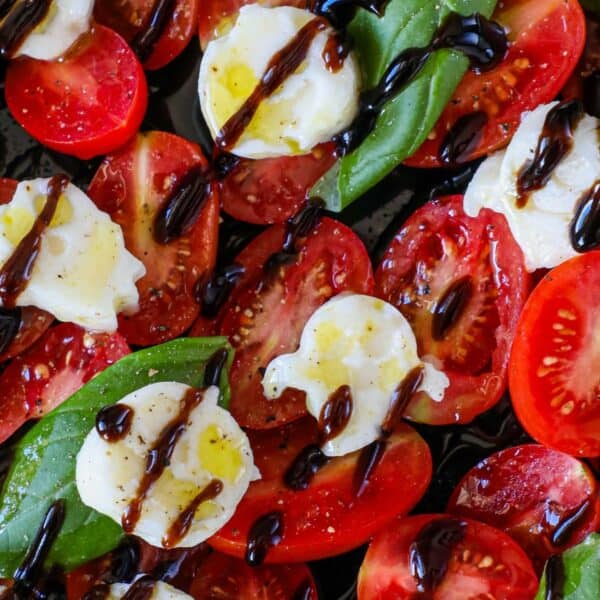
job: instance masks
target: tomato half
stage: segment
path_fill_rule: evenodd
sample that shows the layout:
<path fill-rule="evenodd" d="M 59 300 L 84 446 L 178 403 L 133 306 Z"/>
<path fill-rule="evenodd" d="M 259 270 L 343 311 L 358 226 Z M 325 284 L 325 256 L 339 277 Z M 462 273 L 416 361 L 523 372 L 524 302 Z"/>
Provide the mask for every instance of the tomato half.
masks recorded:
<path fill-rule="evenodd" d="M 244 557 L 249 529 L 258 518 L 272 511 L 282 512 L 283 532 L 281 542 L 269 550 L 265 558 L 268 563 L 293 562 L 318 559 L 338 554 L 359 546 L 394 517 L 408 512 L 426 491 L 431 475 L 431 456 L 426 443 L 409 425 L 401 424 L 390 439 L 385 452 L 362 495 L 355 497 L 353 483 L 359 452 L 333 459 L 318 472 L 305 490 L 296 491 L 284 486 L 283 475 L 302 450 L 318 441 L 318 428 L 315 420 L 309 417 L 275 430 L 249 433 L 255 462 L 261 474 L 261 479 L 252 483 L 231 520 L 208 542 L 218 550 L 240 557 Z"/>
<path fill-rule="evenodd" d="M 194 287 L 198 279 L 213 269 L 216 259 L 219 212 L 218 197 L 212 188 L 208 194 L 197 218 L 184 234 L 167 243 L 159 243 L 153 234 L 155 218 L 188 173 L 195 169 L 203 169 L 208 165 L 198 146 L 176 135 L 160 132 L 152 132 L 139 135 L 120 151 L 106 158 L 91 182 L 88 193 L 100 209 L 110 214 L 112 219 L 123 228 L 126 247 L 145 264 L 148 273 L 136 283 L 140 294 L 140 311 L 132 316 L 119 316 L 119 330 L 131 344 L 147 346 L 177 337 L 190 327 L 198 315 L 199 307 L 194 295 Z"/>
<path fill-rule="evenodd" d="M 490 153 L 506 144 L 518 127 L 522 113 L 554 99 L 573 71 L 582 52 L 586 34 L 584 15 L 578 0 L 507 0 L 499 2 L 493 18 L 507 29 L 510 45 L 506 57 L 495 69 L 481 73 L 470 71 L 464 77 L 427 140 L 406 163 L 418 167 L 440 167 L 439 150 L 447 133 L 460 118 L 472 113 L 482 111 L 488 116 L 487 123 L 479 132 L 472 151 L 464 158 L 464 162 Z"/>
<path fill-rule="evenodd" d="M 144 73 L 141 65 L 125 41 L 111 29 L 98 25 L 81 38 L 63 59 L 51 62 L 22 57 L 10 62 L 6 73 L 5 96 L 10 111 L 19 124 L 33 137 L 49 148 L 84 159 L 110 152 L 121 146 L 134 135 L 141 123 L 147 106 L 147 87 Z"/>
<path fill-rule="evenodd" d="M 169 17 L 164 25 L 156 42 L 153 47 L 149 56 L 144 62 L 144 68 L 151 70 L 159 69 L 168 64 L 182 52 L 196 32 L 200 0 L 175 0 L 172 4 Z M 156 0 L 97 0 L 94 6 L 94 17 L 100 23 L 115 30 L 129 42 L 133 40 L 152 15 L 153 9 L 156 4 Z"/>
<path fill-rule="evenodd" d="M 21 353 L 37 341 L 50 326 L 54 320 L 54 317 L 48 313 L 35 307 L 25 307 L 21 309 L 21 317 L 19 327 L 16 335 L 8 346 L 0 355 L 0 362 L 3 362 Z M 14 194 L 18 182 L 14 180 L 0 178 L 0 204 L 5 204 L 10 202 Z"/>
<path fill-rule="evenodd" d="M 509 385 L 514 409 L 523 426 L 532 437 L 543 444 L 570 454 L 580 456 L 600 456 L 600 373 L 597 367 L 600 362 L 600 346 L 597 341 L 600 324 L 600 251 L 595 251 L 572 258 L 549 272 L 533 291 L 522 312 L 511 354 L 509 374 Z"/>
<path fill-rule="evenodd" d="M 594 530 L 598 518 L 596 505 L 598 492 L 598 486 L 591 471 L 575 458 L 540 445 L 531 444 L 510 448 L 491 455 L 468 472 L 456 487 L 448 503 L 447 511 L 452 514 L 470 518 L 489 524 L 508 533 L 524 548 L 540 573 L 548 557 L 580 542 Z"/>
<path fill-rule="evenodd" d="M 282 223 L 297 212 L 305 200 L 309 191 L 321 176 L 325 174 L 335 163 L 334 145 L 330 143 L 318 146 L 309 154 L 300 156 L 275 158 L 258 160 L 242 159 L 221 183 L 221 198 L 224 211 L 239 220 L 251 223 L 260 224 Z"/>
<path fill-rule="evenodd" d="M 442 402 L 435 402 L 424 393 L 416 394 L 407 409 L 406 416 L 420 422 L 439 424 L 469 421 L 495 404 L 505 389 L 509 352 L 519 315 L 529 288 L 529 277 L 525 269 L 523 256 L 502 215 L 484 210 L 474 219 L 463 213 L 461 196 L 451 196 L 430 202 L 412 214 L 389 246 L 376 273 L 376 282 L 380 296 L 397 307 L 411 323 L 417 339 L 419 356 L 426 358 L 446 373 L 450 382 Z"/>
<path fill-rule="evenodd" d="M 263 267 L 270 257 L 282 249 L 285 231 L 285 226 L 273 226 L 254 239 L 234 261 L 246 270 L 229 299 L 217 317 L 216 333 L 228 336 L 235 349 L 234 361 L 230 371 L 231 395 L 230 410 L 241 426 L 260 429 L 274 427 L 306 415 L 305 392 L 289 389 L 277 400 L 266 400 L 262 390 L 262 371 L 275 356 L 296 350 L 305 324 L 314 311 L 331 297 L 345 291 L 372 295 L 374 286 L 372 271 L 367 251 L 359 238 L 347 226 L 328 218 L 323 218 L 306 237 L 297 243 L 298 254 L 287 263 L 276 267 L 268 274 Z M 192 334 L 200 333 L 200 328 L 193 328 Z"/>
<path fill-rule="evenodd" d="M 0 401 L 0 443 L 5 440 L 29 419 L 39 418 L 63 402 L 96 374 L 131 352 L 123 337 L 119 334 L 91 333 L 73 324 L 63 323 L 51 328 L 29 349 L 12 360 L 0 376 L 0 387 L 2 394 Z"/>
<path fill-rule="evenodd" d="M 422 595 L 433 600 L 480 600 L 491 598 L 498 600 L 532 600 L 538 588 L 538 581 L 530 561 L 522 549 L 506 534 L 488 525 L 467 519 L 457 519 L 444 515 L 419 515 L 396 521 L 375 537 L 368 550 L 359 573 L 358 584 L 358 600 L 411 600 Z M 443 533 L 447 518 L 461 531 L 462 539 L 451 535 L 452 526 L 446 528 L 447 533 Z M 425 543 L 426 532 L 435 530 L 437 524 L 438 534 Z M 420 572 L 421 585 L 431 588 L 424 591 L 417 588 L 418 582 L 415 571 Z"/>

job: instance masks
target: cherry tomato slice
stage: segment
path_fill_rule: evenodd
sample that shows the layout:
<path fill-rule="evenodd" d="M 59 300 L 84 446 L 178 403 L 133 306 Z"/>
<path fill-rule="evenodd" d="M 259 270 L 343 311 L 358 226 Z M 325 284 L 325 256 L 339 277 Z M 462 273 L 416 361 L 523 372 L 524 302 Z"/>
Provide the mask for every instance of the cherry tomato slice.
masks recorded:
<path fill-rule="evenodd" d="M 144 69 L 155 70 L 164 67 L 182 52 L 194 35 L 198 21 L 198 15 L 200 0 L 174 0 L 170 16 L 164 26 L 156 43 L 152 49 L 150 56 L 144 62 Z M 156 4 L 156 0 L 97 0 L 94 6 L 94 17 L 100 23 L 115 30 L 130 43 L 152 15 L 153 8 Z"/>
<path fill-rule="evenodd" d="M 261 234 L 244 249 L 235 262 L 246 269 L 243 276 L 217 318 L 217 330 L 219 334 L 228 336 L 236 351 L 230 374 L 231 392 L 230 410 L 241 426 L 259 429 L 275 427 L 306 415 L 305 396 L 303 391 L 288 389 L 277 400 L 267 400 L 262 393 L 262 371 L 276 355 L 296 351 L 305 323 L 315 310 L 333 296 L 344 291 L 367 294 L 373 294 L 374 283 L 369 257 L 360 239 L 347 226 L 328 218 L 323 218 L 306 238 L 297 243 L 298 253 L 291 262 L 278 266 L 270 273 L 265 272 L 264 265 L 271 256 L 282 249 L 285 230 L 284 226 L 273 226 Z M 203 324 L 192 330 L 192 335 L 205 330 Z"/>
<path fill-rule="evenodd" d="M 430 360 L 448 376 L 450 383 L 441 402 L 435 402 L 423 393 L 417 394 L 407 408 L 406 416 L 420 422 L 439 424 L 469 421 L 495 404 L 505 389 L 509 351 L 519 315 L 529 288 L 529 276 L 525 270 L 522 252 L 514 240 L 503 216 L 483 210 L 477 218 L 470 218 L 462 211 L 462 196 L 452 196 L 430 202 L 412 214 L 391 243 L 376 273 L 376 282 L 380 296 L 397 307 L 411 323 L 417 339 L 419 355 Z"/>
<path fill-rule="evenodd" d="M 474 148 L 462 162 L 488 154 L 506 144 L 512 136 L 519 124 L 522 113 L 554 99 L 573 71 L 581 54 L 586 36 L 584 15 L 578 0 L 506 0 L 499 3 L 493 18 L 506 28 L 510 45 L 506 58 L 494 69 L 482 73 L 468 72 L 461 82 L 428 139 L 406 163 L 418 167 L 434 167 L 442 165 L 439 156 L 439 150 L 452 126 L 463 116 L 481 111 L 487 115 L 488 122 L 478 133 Z"/>
<path fill-rule="evenodd" d="M 21 353 L 37 341 L 51 325 L 55 318 L 45 311 L 34 307 L 25 307 L 21 309 L 21 321 L 16 335 L 4 352 L 0 353 L 0 362 L 3 362 Z M 11 201 L 13 196 L 18 182 L 14 180 L 0 178 L 0 204 L 5 204 Z"/>
<path fill-rule="evenodd" d="M 566 454 L 538 445 L 531 444 L 506 449 L 492 455 L 481 462 L 468 472 L 456 487 L 448 503 L 447 511 L 452 514 L 470 518 L 489 524 L 508 533 L 524 548 L 540 573 L 548 557 L 580 542 L 594 530 L 598 518 L 596 504 L 598 487 L 592 472 L 578 460 Z"/>
<path fill-rule="evenodd" d="M 206 167 L 206 162 L 198 146 L 170 133 L 151 132 L 139 135 L 120 151 L 106 158 L 91 182 L 88 193 L 100 209 L 110 214 L 112 219 L 123 228 L 126 247 L 146 265 L 147 273 L 137 284 L 140 295 L 140 311 L 132 316 L 119 316 L 119 330 L 131 344 L 147 346 L 177 337 L 190 327 L 198 315 L 199 307 L 194 296 L 194 287 L 198 279 L 213 269 L 216 258 L 219 212 L 218 199 L 216 193 L 210 192 L 198 217 L 187 233 L 165 244 L 158 243 L 153 236 L 155 218 L 185 175 L 193 169 Z"/>
<path fill-rule="evenodd" d="M 498 600 L 532 600 L 538 588 L 538 581 L 530 561 L 522 549 L 506 534 L 488 525 L 467 519 L 454 520 L 462 524 L 464 537 L 453 544 L 440 534 L 437 545 L 433 542 L 430 549 L 431 570 L 427 569 L 428 564 L 426 551 L 421 554 L 425 560 L 420 566 L 438 584 L 422 596 L 436 600 L 480 600 L 491 598 Z M 358 600 L 412 600 L 420 596 L 417 586 L 418 582 L 411 567 L 411 555 L 415 550 L 414 543 L 432 523 L 441 523 L 450 517 L 443 515 L 419 515 L 395 521 L 378 534 L 370 545 L 359 573 L 358 584 Z M 447 561 L 442 560 L 442 556 L 448 548 L 449 554 Z"/>
<path fill-rule="evenodd" d="M 301 156 L 285 157 L 257 160 L 242 159 L 223 181 L 221 187 L 221 195 L 223 210 L 238 220 L 258 224 L 282 223 L 297 212 L 305 200 L 309 191 L 321 176 L 325 174 L 335 163 L 334 145 L 330 143 L 318 146 L 309 154 Z"/>
<path fill-rule="evenodd" d="M 147 106 L 147 86 L 142 66 L 124 40 L 111 29 L 98 25 L 87 35 L 82 37 L 63 59 L 51 62 L 23 57 L 10 62 L 7 70 L 5 86 L 6 101 L 13 116 L 30 135 L 49 148 L 84 159 L 110 152 L 121 146 L 134 135 L 141 123 Z"/>
<path fill-rule="evenodd" d="M 59 405 L 95 375 L 130 352 L 124 339 L 120 334 L 91 333 L 73 324 L 63 323 L 51 328 L 29 349 L 12 360 L 0 376 L 0 387 L 3 391 L 0 401 L 0 443 L 7 439 L 27 420 L 40 417 Z"/>
<path fill-rule="evenodd" d="M 597 368 L 600 360 L 600 347 L 598 343 L 598 332 L 600 325 L 600 251 L 594 251 L 571 259 L 549 272 L 533 291 L 521 315 L 510 358 L 509 385 L 514 409 L 519 419 L 529 434 L 540 443 L 573 455 L 582 456 L 600 456 L 600 407 L 597 402 L 600 392 L 600 373 Z"/>
<path fill-rule="evenodd" d="M 360 545 L 397 515 L 407 513 L 424 494 L 431 476 L 431 456 L 426 443 L 409 425 L 401 424 L 391 438 L 383 455 L 362 495 L 355 497 L 353 484 L 359 452 L 333 459 L 318 472 L 305 490 L 295 491 L 285 486 L 282 476 L 304 448 L 317 442 L 318 432 L 316 421 L 309 417 L 275 430 L 249 432 L 255 462 L 261 474 L 262 479 L 252 483 L 231 520 L 208 542 L 218 550 L 240 557 L 244 557 L 249 529 L 258 518 L 272 511 L 282 512 L 283 532 L 281 542 L 269 550 L 265 558 L 268 563 L 292 562 L 314 560 L 342 553 Z"/>

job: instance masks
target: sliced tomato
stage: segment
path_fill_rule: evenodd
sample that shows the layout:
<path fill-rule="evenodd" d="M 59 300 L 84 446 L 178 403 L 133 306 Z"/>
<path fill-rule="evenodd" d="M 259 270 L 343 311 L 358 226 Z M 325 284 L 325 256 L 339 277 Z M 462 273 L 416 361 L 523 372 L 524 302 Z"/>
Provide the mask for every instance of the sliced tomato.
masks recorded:
<path fill-rule="evenodd" d="M 533 291 L 522 312 L 511 354 L 509 374 L 509 385 L 514 409 L 523 426 L 532 437 L 543 444 L 576 456 L 600 456 L 600 373 L 597 367 L 600 362 L 600 346 L 598 342 L 598 333 L 600 326 L 600 251 L 595 251 L 572 258 L 549 272 Z"/>
<path fill-rule="evenodd" d="M 251 223 L 260 224 L 282 223 L 297 212 L 306 199 L 308 192 L 322 175 L 326 173 L 336 161 L 334 144 L 329 143 L 317 147 L 309 154 L 301 156 L 275 158 L 258 160 L 242 159 L 221 183 L 221 198 L 224 211 L 239 220 Z"/>
<path fill-rule="evenodd" d="M 318 472 L 305 490 L 296 491 L 286 487 L 283 481 L 284 474 L 302 450 L 318 441 L 318 428 L 315 420 L 309 417 L 275 430 L 249 433 L 255 462 L 261 474 L 261 479 L 252 483 L 231 520 L 208 543 L 227 554 L 244 557 L 249 529 L 262 516 L 273 511 L 281 511 L 283 530 L 281 542 L 267 551 L 266 562 L 271 563 L 306 561 L 332 556 L 359 546 L 394 517 L 409 511 L 423 495 L 429 483 L 432 468 L 430 452 L 424 440 L 408 425 L 401 424 L 391 438 L 362 495 L 355 497 L 353 482 L 360 452 L 333 459 Z"/>
<path fill-rule="evenodd" d="M 167 20 L 160 26 L 161 30 L 158 39 L 151 49 L 151 53 L 144 63 L 144 68 L 151 70 L 159 69 L 168 64 L 182 52 L 196 32 L 200 0 L 173 0 Z M 94 6 L 94 17 L 100 23 L 115 30 L 129 42 L 132 42 L 152 17 L 154 8 L 157 4 L 156 0 L 97 0 Z"/>
<path fill-rule="evenodd" d="M 82 37 L 63 59 L 51 62 L 22 57 L 10 62 L 6 75 L 5 94 L 8 106 L 15 119 L 30 135 L 49 148 L 84 159 L 110 152 L 121 146 L 134 135 L 141 123 L 147 106 L 147 86 L 142 66 L 125 41 L 111 29 L 96 24 L 89 34 Z"/>
<path fill-rule="evenodd" d="M 21 315 L 19 327 L 16 335 L 8 346 L 0 355 L 0 362 L 3 362 L 21 353 L 37 341 L 50 326 L 54 320 L 54 317 L 48 313 L 35 307 L 26 307 L 21 309 Z M 0 204 L 5 204 L 11 201 L 18 182 L 14 180 L 0 178 Z"/>
<path fill-rule="evenodd" d="M 135 315 L 119 316 L 119 330 L 131 344 L 144 346 L 158 343 L 177 337 L 190 327 L 198 315 L 199 307 L 194 295 L 194 287 L 198 279 L 213 269 L 216 259 L 219 213 L 218 197 L 213 189 L 209 192 L 197 219 L 183 235 L 167 243 L 158 243 L 153 235 L 155 218 L 188 173 L 195 169 L 203 169 L 208 165 L 198 146 L 173 134 L 158 132 L 151 132 L 139 135 L 120 151 L 106 158 L 91 182 L 88 192 L 99 208 L 110 214 L 112 219 L 123 228 L 127 248 L 146 265 L 147 273 L 137 284 L 140 295 L 140 309 Z"/>
<path fill-rule="evenodd" d="M 538 587 L 538 581 L 530 560 L 516 542 L 506 534 L 488 525 L 467 519 L 458 519 L 444 515 L 419 515 L 396 521 L 375 537 L 368 550 L 360 570 L 358 581 L 358 600 L 411 600 L 422 595 L 433 600 L 480 600 L 491 598 L 498 600 L 533 600 Z M 415 575 L 416 563 L 421 574 L 421 583 Z M 418 583 L 431 589 L 418 590 Z M 431 537 L 428 545 L 426 541 L 428 531 Z M 431 535 L 435 529 L 438 535 Z M 459 530 L 459 535 L 452 535 Z"/>
<path fill-rule="evenodd" d="M 505 389 L 509 351 L 520 312 L 529 290 L 529 277 L 525 269 L 522 252 L 512 236 L 504 217 L 490 211 L 483 211 L 474 219 L 463 213 L 461 196 L 450 196 L 428 203 L 411 215 L 389 246 L 376 273 L 378 292 L 382 298 L 396 306 L 411 323 L 417 339 L 419 355 L 443 370 L 449 378 L 449 385 L 441 402 L 434 401 L 423 392 L 416 394 L 407 409 L 406 416 L 420 422 L 439 424 L 469 421 L 495 404 Z"/>
<path fill-rule="evenodd" d="M 425 167 L 441 166 L 439 152 L 448 132 L 465 115 L 481 111 L 488 116 L 487 124 L 478 132 L 471 151 L 464 162 L 487 154 L 503 146 L 509 141 L 519 124 L 522 113 L 554 99 L 573 71 L 582 52 L 586 34 L 584 15 L 578 0 L 507 0 L 499 3 L 493 16 L 507 31 L 510 44 L 506 57 L 495 69 L 483 73 L 467 72 L 427 140 L 407 162 L 410 166 Z"/>
<path fill-rule="evenodd" d="M 27 351 L 13 359 L 0 376 L 0 387 L 2 394 L 0 401 L 0 443 L 5 440 L 29 419 L 39 418 L 63 402 L 95 375 L 130 352 L 129 348 L 123 337 L 118 334 L 92 333 L 72 324 L 64 323 L 51 328 Z"/>
<path fill-rule="evenodd" d="M 470 518 L 487 523 L 510 534 L 526 550 L 540 573 L 548 557 L 580 542 L 595 529 L 598 519 L 597 506 L 598 486 L 591 471 L 578 460 L 566 454 L 539 445 L 529 444 L 506 449 L 492 455 L 481 462 L 468 472 L 456 487 L 448 503 L 447 511 L 452 514 Z"/>
<path fill-rule="evenodd" d="M 236 351 L 230 374 L 232 392 L 230 410 L 241 426 L 260 429 L 274 427 L 306 415 L 305 393 L 288 388 L 278 400 L 267 400 L 262 391 L 262 371 L 275 356 L 297 350 L 304 325 L 314 311 L 331 297 L 344 291 L 373 294 L 374 284 L 369 257 L 360 239 L 347 226 L 328 218 L 323 218 L 306 238 L 298 241 L 297 247 L 298 253 L 286 263 L 276 267 L 268 274 L 263 267 L 270 257 L 282 249 L 285 232 L 285 226 L 273 226 L 254 239 L 234 261 L 246 270 L 218 317 L 216 330 L 219 334 L 228 336 Z M 201 328 L 195 328 L 191 333 L 198 333 Z"/>

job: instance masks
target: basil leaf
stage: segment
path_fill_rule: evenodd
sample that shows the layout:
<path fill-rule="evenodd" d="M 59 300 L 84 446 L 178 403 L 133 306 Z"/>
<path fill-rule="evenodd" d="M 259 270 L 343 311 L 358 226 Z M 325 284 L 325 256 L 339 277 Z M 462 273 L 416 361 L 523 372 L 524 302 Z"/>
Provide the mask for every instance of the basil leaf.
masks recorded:
<path fill-rule="evenodd" d="M 434 53 L 421 71 L 407 87 L 384 107 L 372 132 L 355 151 L 345 157 L 317 183 L 311 192 L 311 196 L 323 198 L 329 210 L 340 211 L 371 188 L 420 147 L 434 126 L 468 68 L 468 60 L 460 52 L 444 49 Z M 440 25 L 452 11 L 465 15 L 480 13 L 489 18 L 495 7 L 497 0 L 390 0 L 383 18 L 379 18 L 363 9 L 359 10 L 349 29 L 361 67 L 364 90 L 376 86 L 391 61 L 407 48 L 428 46 Z"/>
<path fill-rule="evenodd" d="M 562 555 L 562 562 L 564 569 L 564 588 L 558 591 L 562 592 L 564 600 L 588 600 L 599 597 L 600 593 L 600 534 L 592 533 L 582 543 L 565 551 Z M 535 600 L 545 600 L 547 577 L 545 569 Z"/>
<path fill-rule="evenodd" d="M 99 374 L 32 428 L 17 445 L 13 462 L 0 496 L 0 577 L 11 577 L 25 555 L 29 545 L 51 504 L 60 497 L 66 501 L 65 521 L 48 557 L 48 565 L 56 564 L 68 570 L 72 569 L 114 548 L 123 536 L 123 529 L 111 519 L 84 505 L 80 500 L 75 481 L 76 456 L 85 438 L 94 426 L 96 414 L 102 407 L 116 402 L 128 394 L 148 384 L 165 381 L 175 381 L 201 387 L 205 363 L 218 349 L 226 348 L 229 352 L 228 363 L 222 374 L 220 386 L 224 402 L 228 402 L 229 392 L 226 370 L 230 367 L 233 353 L 225 337 L 209 338 L 183 338 L 128 355 Z"/>

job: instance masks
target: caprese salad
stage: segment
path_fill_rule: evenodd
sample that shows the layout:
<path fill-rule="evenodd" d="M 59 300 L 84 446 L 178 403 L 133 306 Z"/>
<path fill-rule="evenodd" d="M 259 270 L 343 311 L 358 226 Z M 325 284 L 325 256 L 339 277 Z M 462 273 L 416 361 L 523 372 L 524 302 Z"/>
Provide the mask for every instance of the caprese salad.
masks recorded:
<path fill-rule="evenodd" d="M 600 6 L 593 0 L 129 0 L 0 0 L 0 278 L 0 599 L 274 599 L 595 600 L 600 592 L 600 495 Z"/>

